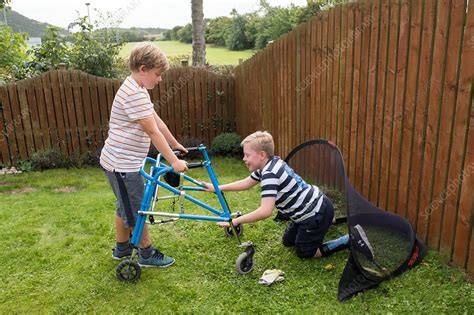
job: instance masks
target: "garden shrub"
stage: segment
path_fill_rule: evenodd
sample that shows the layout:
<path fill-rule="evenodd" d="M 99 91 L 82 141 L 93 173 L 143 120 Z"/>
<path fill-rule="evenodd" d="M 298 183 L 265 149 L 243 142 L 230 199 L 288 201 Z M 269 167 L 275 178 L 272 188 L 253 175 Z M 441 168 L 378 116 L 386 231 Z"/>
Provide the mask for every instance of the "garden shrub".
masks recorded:
<path fill-rule="evenodd" d="M 232 132 L 230 133 L 222 133 L 214 138 L 212 142 L 210 151 L 212 154 L 226 156 L 239 157 L 242 153 L 242 149 L 240 145 L 241 139 L 237 133 Z"/>
<path fill-rule="evenodd" d="M 55 150 L 46 150 L 44 151 L 38 151 L 34 153 L 31 157 L 32 169 L 35 170 L 43 170 L 57 168 L 66 168 L 71 166 L 71 162 L 69 158 L 63 153 L 59 151 Z"/>

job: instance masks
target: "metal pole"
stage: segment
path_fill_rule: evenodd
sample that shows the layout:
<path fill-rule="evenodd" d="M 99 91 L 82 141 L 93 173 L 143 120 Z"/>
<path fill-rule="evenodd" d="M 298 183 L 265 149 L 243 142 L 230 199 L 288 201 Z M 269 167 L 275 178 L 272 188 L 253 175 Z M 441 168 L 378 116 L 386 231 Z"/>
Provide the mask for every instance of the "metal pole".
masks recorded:
<path fill-rule="evenodd" d="M 88 23 L 91 24 L 90 17 L 90 13 L 89 9 L 90 3 L 88 2 L 86 3 L 85 3 L 87 7 L 88 19 Z"/>
<path fill-rule="evenodd" d="M 4 21 L 7 26 L 8 24 L 6 14 L 6 6 L 5 5 L 3 9 Z"/>

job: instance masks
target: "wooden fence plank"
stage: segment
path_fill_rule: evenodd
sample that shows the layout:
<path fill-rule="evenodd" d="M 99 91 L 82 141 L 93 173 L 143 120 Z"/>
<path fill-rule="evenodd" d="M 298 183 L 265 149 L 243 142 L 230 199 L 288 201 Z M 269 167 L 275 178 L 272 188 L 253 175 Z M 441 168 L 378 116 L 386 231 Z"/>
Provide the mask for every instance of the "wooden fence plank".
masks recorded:
<path fill-rule="evenodd" d="M 47 132 L 47 128 L 43 129 L 41 127 L 39 114 L 38 103 L 36 99 L 34 82 L 33 78 L 29 80 L 25 80 L 24 83 L 27 105 L 28 111 L 29 109 L 30 114 L 29 116 L 32 130 L 32 134 L 34 141 L 34 145 L 32 148 L 32 152 L 35 152 L 39 150 L 44 150 L 43 137 L 43 133 Z"/>
<path fill-rule="evenodd" d="M 203 107 L 202 105 L 203 101 L 201 92 L 203 83 L 205 76 L 205 71 L 199 71 L 199 69 L 196 73 L 197 79 L 195 82 L 194 95 L 195 93 L 195 127 L 194 125 L 195 131 L 194 136 L 202 141 L 204 137 L 204 129 L 202 128 L 203 124 Z M 226 102 L 225 106 L 227 109 L 228 103 Z"/>
<path fill-rule="evenodd" d="M 354 10 L 355 4 L 351 3 L 350 5 L 347 5 L 347 31 L 345 36 L 343 36 L 343 41 L 345 41 L 346 53 L 345 90 L 342 106 L 344 107 L 344 112 L 343 123 L 344 127 L 342 147 L 341 148 L 345 162 L 347 177 L 351 174 L 350 152 L 351 128 L 352 101 L 353 85 L 353 71 L 354 67 L 353 63 L 354 55 L 354 43 L 353 39 L 354 35 L 354 20 L 355 14 Z"/>
<path fill-rule="evenodd" d="M 80 83 L 80 89 L 81 95 L 83 102 L 84 123 L 86 139 L 87 144 L 88 148 L 91 152 L 95 152 L 97 149 L 94 127 L 93 111 L 91 103 L 91 96 L 88 78 L 87 74 L 80 72 L 76 75 L 78 75 L 78 80 Z"/>
<path fill-rule="evenodd" d="M 355 151 L 355 170 L 354 187 L 358 192 L 362 193 L 363 189 L 363 175 L 364 155 L 366 143 L 365 144 L 366 120 L 367 105 L 368 85 L 369 69 L 370 47 L 370 36 L 373 23 L 372 20 L 372 8 L 371 3 L 363 2 L 361 7 L 362 17 L 361 25 L 360 25 L 362 34 L 361 39 L 360 68 L 360 78 L 359 107 L 357 125 L 357 143 Z"/>
<path fill-rule="evenodd" d="M 74 107 L 76 119 L 78 126 L 78 132 L 80 147 L 80 152 L 82 153 L 88 151 L 88 143 L 86 127 L 85 119 L 84 114 L 85 116 L 85 108 L 84 110 L 85 103 L 82 98 L 82 83 L 79 77 L 79 71 L 70 71 L 71 81 L 72 93 L 74 100 Z M 113 94 L 110 90 L 109 92 Z"/>
<path fill-rule="evenodd" d="M 332 86 L 330 92 L 331 94 L 332 117 L 331 118 L 331 135 L 330 139 L 335 143 L 338 143 L 338 128 L 339 106 L 339 87 L 341 83 L 340 75 L 340 70 L 341 46 L 341 34 L 342 12 L 342 6 L 339 5 L 332 9 L 334 16 L 334 33 L 332 47 L 333 45 L 333 52 L 332 61 L 333 65 L 332 70 Z"/>
<path fill-rule="evenodd" d="M 450 11 L 447 0 L 440 0 L 437 4 L 435 39 L 433 54 L 433 68 L 431 78 L 431 88 L 429 96 L 429 105 L 426 130 L 426 138 L 422 179 L 421 183 L 422 187 L 430 187 L 429 189 L 425 188 L 425 193 L 421 195 L 420 208 L 424 216 L 428 218 L 428 225 L 432 218 L 432 189 L 434 181 L 434 170 L 436 158 L 436 150 L 437 148 L 436 137 L 439 126 L 440 104 L 444 75 L 445 47 L 447 39 L 448 19 Z M 428 241 L 428 235 L 429 227 L 423 222 L 419 221 L 418 234 L 422 240 Z M 434 215 L 438 216 L 439 212 L 434 211 Z M 433 246 L 433 243 L 428 242 L 428 246 Z"/>
<path fill-rule="evenodd" d="M 447 205 L 451 206 L 454 202 L 458 202 L 456 223 L 452 255 L 454 264 L 458 266 L 466 268 L 472 273 L 474 272 L 474 255 L 472 252 L 474 241 L 471 231 L 473 224 L 473 212 L 474 196 L 472 193 L 474 186 L 474 101 L 472 98 L 472 91 L 474 87 L 472 76 L 474 72 L 472 60 L 474 60 L 474 45 L 470 42 L 474 37 L 474 1 L 470 1 L 467 15 L 463 42 L 463 46 L 460 75 L 458 88 L 457 107 L 455 121 L 455 128 L 453 132 L 453 147 L 451 159 L 455 170 L 461 156 L 462 158 L 463 179 L 459 194 L 459 199 L 454 194 L 449 196 L 446 201 Z M 462 156 L 460 147 L 465 146 L 463 150 L 465 152 Z M 462 113 L 470 111 L 466 118 Z M 465 130 L 464 124 L 468 126 L 468 131 Z M 465 145 L 461 140 L 466 137 Z M 469 256 L 469 243 L 471 246 L 471 251 Z M 471 265 L 467 264 L 468 258 L 470 259 Z M 443 237 L 442 246 L 446 242 Z"/>
<path fill-rule="evenodd" d="M 197 86 L 199 86 L 198 79 L 199 81 L 199 73 L 193 69 L 190 70 L 194 78 L 188 82 L 187 99 L 182 99 L 182 103 L 184 106 L 187 101 L 187 110 L 189 123 L 187 128 L 189 136 L 196 134 L 196 107 L 198 104 L 195 91 Z"/>
<path fill-rule="evenodd" d="M 387 62 L 385 76 L 386 86 L 385 84 L 383 99 L 383 112 L 381 134 L 381 149 L 379 169 L 380 174 L 378 187 L 378 203 L 381 208 L 394 212 L 394 209 L 387 209 L 387 205 L 389 178 L 390 161 L 392 154 L 391 150 L 393 129 L 394 95 L 397 71 L 398 42 L 399 24 L 399 12 L 400 8 L 398 0 L 391 0 L 389 3 L 389 15 L 387 53 Z M 411 152 L 405 152 L 408 156 Z M 396 177 L 392 179 L 396 181 Z"/>
<path fill-rule="evenodd" d="M 48 115 L 47 108 L 48 104 L 45 101 L 45 97 L 42 80 L 42 76 L 37 76 L 32 79 L 34 88 L 35 100 L 37 102 L 37 106 L 39 118 L 40 128 L 42 135 L 43 149 L 47 150 L 52 148 L 51 134 L 51 130 L 48 119 Z"/>
<path fill-rule="evenodd" d="M 97 77 L 88 75 L 89 87 L 91 98 L 91 107 L 93 114 L 94 136 L 97 149 L 103 146 L 105 140 L 103 136 L 103 132 L 104 126 L 102 125 L 107 123 L 102 121 L 102 109 L 100 105 L 98 90 L 98 86 Z"/>
<path fill-rule="evenodd" d="M 61 151 L 65 154 L 69 154 L 69 149 L 70 143 L 68 140 L 68 135 L 66 130 L 68 125 L 66 116 L 63 111 L 62 100 L 61 84 L 59 78 L 59 71 L 50 71 L 48 80 L 46 77 L 43 81 L 46 90 L 49 90 L 52 96 L 54 112 L 55 117 L 54 117 L 58 130 L 58 136 L 57 140 L 61 148 Z"/>
<path fill-rule="evenodd" d="M 425 138 L 424 133 L 428 108 L 429 96 L 431 88 L 432 56 L 435 34 L 435 3 L 430 1 L 425 3 L 419 0 L 414 2 L 414 10 L 412 14 L 412 27 L 410 45 L 409 62 L 410 68 L 407 77 L 407 88 L 405 105 L 401 117 L 403 123 L 402 144 L 402 152 L 410 149 L 410 141 L 412 141 L 412 153 L 411 162 L 407 160 L 403 154 L 401 159 L 399 190 L 397 203 L 400 210 L 408 212 L 408 219 L 417 232 L 419 224 L 424 225 L 421 221 L 426 221 L 426 217 L 419 205 L 421 194 L 427 194 L 422 191 L 421 181 L 423 169 Z M 415 112 L 413 117 L 409 117 L 406 112 L 411 105 Z M 413 129 L 412 139 L 406 138 Z M 412 167 L 407 167 L 409 162 Z"/>
<path fill-rule="evenodd" d="M 353 82 L 351 92 L 351 110 L 350 121 L 351 119 L 349 134 L 350 143 L 349 152 L 349 171 L 348 175 L 351 179 L 352 183 L 355 184 L 357 180 L 356 175 L 356 159 L 357 161 L 356 152 L 359 144 L 357 141 L 358 128 L 359 104 L 359 95 L 361 88 L 360 84 L 361 62 L 360 58 L 361 54 L 362 38 L 363 31 L 361 27 L 362 26 L 363 12 L 362 4 L 357 3 L 354 7 L 354 21 L 353 34 L 351 37 L 353 44 L 353 61 L 352 80 Z"/>
<path fill-rule="evenodd" d="M 326 94 L 327 114 L 325 122 L 327 132 L 326 139 L 330 140 L 334 140 L 335 137 L 333 133 L 332 123 L 335 121 L 336 112 L 333 100 L 333 95 L 332 90 L 334 83 L 334 73 L 333 71 L 335 63 L 334 47 L 335 35 L 334 31 L 335 15 L 335 10 L 331 8 L 328 12 L 327 29 L 327 54 L 328 58 L 327 62 L 324 66 L 326 69 L 327 83 L 326 90 Z"/>
<path fill-rule="evenodd" d="M 79 136 L 78 126 L 74 104 L 74 97 L 72 89 L 71 76 L 69 71 L 64 70 L 59 72 L 60 76 L 60 83 L 62 78 L 63 85 L 63 89 L 65 97 L 66 112 L 64 113 L 67 115 L 69 124 L 69 131 L 71 142 L 72 147 L 70 148 L 69 155 L 82 149 L 81 148 Z"/>
<path fill-rule="evenodd" d="M 96 79 L 96 83 L 99 103 L 98 104 L 100 108 L 101 118 L 101 130 L 102 138 L 104 141 L 108 138 L 109 119 L 111 112 L 109 108 L 108 102 L 107 99 L 107 93 L 105 85 L 105 79 L 98 77 Z"/>
<path fill-rule="evenodd" d="M 347 67 L 346 63 L 347 59 L 346 57 L 347 53 L 347 39 L 348 29 L 347 25 L 348 21 L 348 8 L 344 5 L 341 9 L 341 22 L 339 47 L 340 51 L 339 64 L 339 87 L 338 91 L 339 95 L 338 100 L 338 129 L 336 143 L 341 150 L 341 153 L 344 154 L 343 150 L 344 140 L 344 127 L 345 129 L 344 120 L 346 84 L 346 71 Z M 345 162 L 347 162 L 346 157 L 347 156 L 343 156 Z M 346 164 L 346 170 L 348 165 Z"/>
<path fill-rule="evenodd" d="M 380 1 L 374 1 L 371 14 L 373 25 L 371 29 L 369 66 L 368 73 L 368 90 L 366 116 L 365 141 L 365 146 L 363 170 L 363 185 L 362 195 L 369 200 L 370 194 L 372 187 L 371 174 L 372 162 L 372 158 L 374 147 L 374 127 L 376 103 L 376 88 L 378 77 L 377 75 L 378 71 L 378 62 L 379 48 L 378 44 L 380 35 L 380 20 L 381 8 Z"/>
<path fill-rule="evenodd" d="M 28 84 L 26 80 L 23 80 L 16 82 L 16 88 L 18 95 L 18 99 L 20 110 L 20 117 L 22 121 L 22 124 L 25 141 L 26 146 L 27 156 L 28 158 L 34 152 L 35 144 L 35 140 L 33 136 L 33 128 L 32 124 L 33 116 L 32 112 L 29 107 L 28 102 L 26 89 Z"/>
<path fill-rule="evenodd" d="M 379 205 L 378 193 L 380 176 L 380 168 L 382 148 L 382 137 L 384 106 L 384 97 L 386 86 L 386 78 L 388 51 L 389 11 L 389 2 L 384 1 L 382 5 L 380 27 L 379 52 L 377 72 L 376 99 L 375 113 L 374 130 L 374 148 L 372 154 L 372 162 L 370 174 L 371 178 L 371 184 L 370 199 L 374 204 Z"/>
<path fill-rule="evenodd" d="M 402 127 L 402 117 L 405 106 L 405 95 L 404 91 L 407 89 L 406 82 L 408 67 L 407 63 L 410 40 L 410 14 L 411 10 L 409 1 L 403 0 L 399 11 L 400 19 L 398 33 L 398 49 L 396 65 L 396 73 L 393 100 L 393 108 L 392 115 L 389 122 L 391 126 L 391 144 L 389 158 L 389 165 L 386 174 L 388 177 L 388 186 L 386 192 L 386 198 L 387 202 L 386 209 L 392 212 L 401 214 L 401 209 L 397 207 L 398 184 L 400 180 L 400 162 L 404 154 L 411 158 L 411 154 L 406 154 L 412 150 L 407 150 L 403 154 L 401 149 L 402 144 L 401 140 L 403 132 Z M 413 21 L 421 16 L 421 12 L 416 12 L 417 16 L 412 16 Z M 419 44 L 419 35 L 416 39 Z"/>
<path fill-rule="evenodd" d="M 456 115 L 460 114 L 467 118 L 467 105 L 464 109 L 456 107 L 457 92 L 456 88 L 458 87 L 461 61 L 462 45 L 461 47 L 464 28 L 464 22 L 466 11 L 465 1 L 461 0 L 452 0 L 451 5 L 451 12 L 449 32 L 449 37 L 447 51 L 446 74 L 442 104 L 443 103 L 442 117 L 447 117 L 441 120 L 439 139 L 438 162 L 436 168 L 439 172 L 439 181 L 435 183 L 435 195 L 442 197 L 444 204 L 440 207 L 441 217 L 438 227 L 431 225 L 434 238 L 438 243 L 438 247 L 441 253 L 446 255 L 451 258 L 456 222 L 455 214 L 456 212 L 456 207 L 454 199 L 458 199 L 460 186 L 458 181 L 461 176 L 461 159 L 458 154 L 457 159 L 451 159 L 451 154 L 454 148 L 463 152 L 463 145 L 465 137 L 463 133 L 459 138 L 453 137 Z M 466 128 L 466 124 L 462 122 L 462 128 Z M 474 68 L 471 67 L 472 72 L 474 75 Z M 449 197 L 450 203 L 446 202 Z"/>
<path fill-rule="evenodd" d="M 25 133 L 23 125 L 24 123 L 22 116 L 29 116 L 29 111 L 22 112 L 20 106 L 18 96 L 18 89 L 17 84 L 9 84 L 8 88 L 10 103 L 11 113 L 12 115 L 11 120 L 14 127 L 14 135 L 18 147 L 18 151 L 19 155 L 18 158 L 23 159 L 28 159 L 27 143 L 25 139 Z"/>
<path fill-rule="evenodd" d="M 12 158 L 16 157 L 16 144 L 12 139 L 13 128 L 10 110 L 10 108 L 7 87 L 5 86 L 0 86 L 0 148 L 1 156 L 0 163 L 7 165 L 12 164 Z"/>

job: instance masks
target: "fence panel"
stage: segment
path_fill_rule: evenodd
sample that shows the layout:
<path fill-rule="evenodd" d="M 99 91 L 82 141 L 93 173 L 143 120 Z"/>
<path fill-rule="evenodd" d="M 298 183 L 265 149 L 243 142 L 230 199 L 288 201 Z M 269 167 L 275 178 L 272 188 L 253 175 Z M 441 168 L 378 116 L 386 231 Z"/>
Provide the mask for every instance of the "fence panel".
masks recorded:
<path fill-rule="evenodd" d="M 473 109 L 472 96 L 474 69 L 473 3 L 463 0 L 415 1 L 401 0 L 369 0 L 337 6 L 322 12 L 270 45 L 266 49 L 237 67 L 235 71 L 237 130 L 244 136 L 265 126 L 274 136 L 277 154 L 284 156 L 297 144 L 309 138 L 323 137 L 333 141 L 342 149 L 349 179 L 362 194 L 373 203 L 407 218 L 421 238 L 432 248 L 440 250 L 457 265 L 474 272 L 472 215 L 474 183 L 473 136 Z M 318 177 L 332 181 L 330 166 L 316 165 L 314 170 Z M 268 70 L 269 65 L 277 66 L 276 73 Z M 304 165 L 311 165 L 310 157 L 305 157 Z M 248 113 L 251 117 L 246 118 L 240 113 Z"/>

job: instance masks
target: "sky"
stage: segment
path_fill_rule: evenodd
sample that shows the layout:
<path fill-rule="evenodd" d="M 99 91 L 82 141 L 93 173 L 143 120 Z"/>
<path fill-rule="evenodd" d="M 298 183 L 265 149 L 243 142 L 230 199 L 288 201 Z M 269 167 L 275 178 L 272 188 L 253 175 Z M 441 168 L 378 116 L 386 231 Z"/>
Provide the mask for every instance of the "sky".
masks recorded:
<path fill-rule="evenodd" d="M 184 25 L 191 22 L 191 0 L 77 0 L 44 0 L 40 1 L 36 0 L 12 0 L 10 5 L 12 9 L 29 18 L 65 28 L 77 18 L 77 11 L 82 15 L 87 15 L 87 7 L 86 2 L 90 2 L 89 9 L 92 23 L 98 18 L 94 8 L 104 13 L 108 12 L 122 21 L 119 27 L 152 27 L 171 28 L 177 25 Z M 229 15 L 230 11 L 234 8 L 240 13 L 245 13 L 255 11 L 258 7 L 259 0 L 203 0 L 204 6 L 204 14 L 205 18 L 214 18 L 218 16 Z M 296 5 L 305 5 L 307 0 L 267 0 L 271 5 L 287 6 L 292 3 Z"/>

